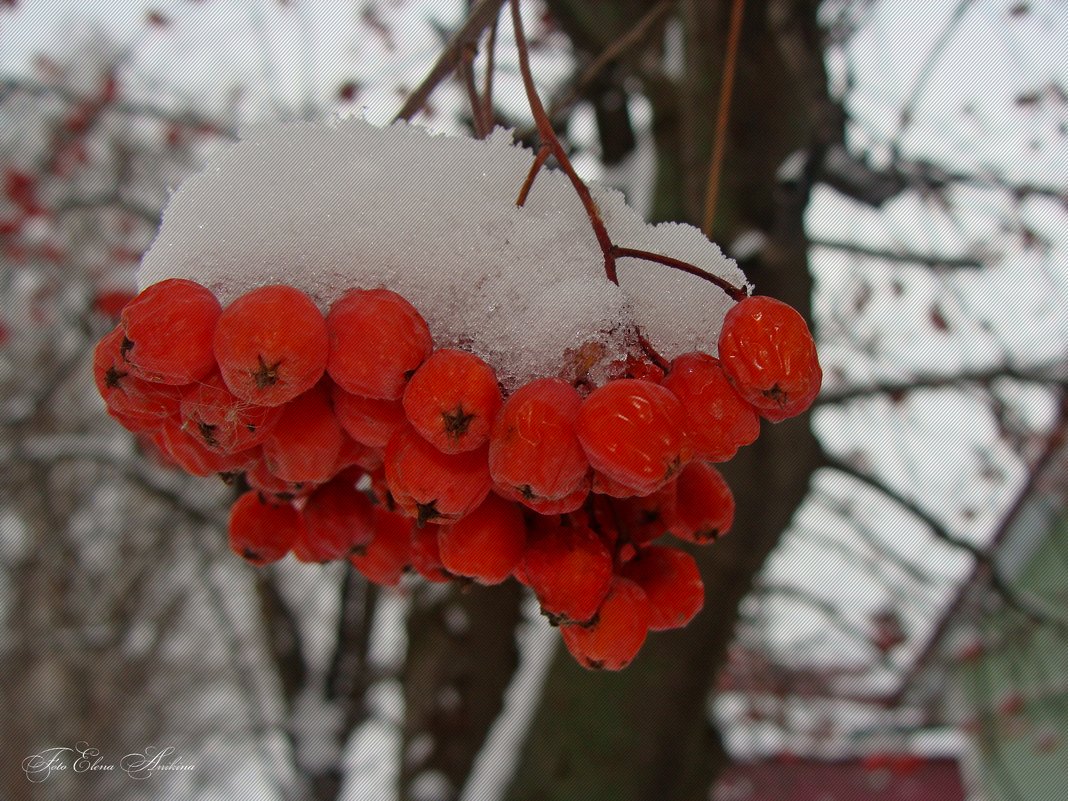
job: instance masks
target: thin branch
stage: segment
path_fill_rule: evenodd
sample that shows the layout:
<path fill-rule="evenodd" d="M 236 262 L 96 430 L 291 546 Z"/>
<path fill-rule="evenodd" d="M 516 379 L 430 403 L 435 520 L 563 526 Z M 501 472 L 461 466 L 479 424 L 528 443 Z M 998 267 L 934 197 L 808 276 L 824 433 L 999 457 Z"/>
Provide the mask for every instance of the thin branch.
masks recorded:
<path fill-rule="evenodd" d="M 744 12 L 745 0 L 733 0 L 726 55 L 724 63 L 716 121 L 714 145 L 706 188 L 706 198 L 703 229 L 709 238 L 713 239 L 713 223 L 716 211 L 722 166 L 726 145 L 729 116 L 733 92 L 734 80 Z"/>
<path fill-rule="evenodd" d="M 452 37 L 427 76 L 408 98 L 394 118 L 394 122 L 401 120 L 409 121 L 422 109 L 437 86 L 454 71 L 463 58 L 465 49 L 475 45 L 485 29 L 494 23 L 505 0 L 479 0 L 471 9 L 467 19 L 463 25 Z"/>
<path fill-rule="evenodd" d="M 681 271 L 700 278 L 713 284 L 721 289 L 735 301 L 739 301 L 749 296 L 746 287 L 738 287 L 723 279 L 686 262 L 664 255 L 642 250 L 611 245 L 611 250 L 616 257 L 627 257 L 655 262 Z"/>
<path fill-rule="evenodd" d="M 464 48 L 463 55 L 457 68 L 466 91 L 472 115 L 473 126 L 476 138 L 483 139 L 489 134 L 490 128 L 485 118 L 485 109 L 483 101 L 480 97 L 475 82 L 473 64 L 477 51 L 473 45 Z"/>
<path fill-rule="evenodd" d="M 896 263 L 921 264 L 934 268 L 971 269 L 979 269 L 984 265 L 978 258 L 952 257 L 943 257 L 931 254 L 907 253 L 884 250 L 854 243 L 816 238 L 810 238 L 809 243 L 811 247 L 822 247 L 852 254 Z"/>
<path fill-rule="evenodd" d="M 495 56 L 499 16 L 495 16 L 488 32 L 486 47 L 486 57 L 487 61 L 485 70 L 483 90 L 482 94 L 484 106 L 484 118 L 492 130 L 495 120 L 495 115 L 492 96 L 493 92 L 493 80 L 495 65 Z"/>

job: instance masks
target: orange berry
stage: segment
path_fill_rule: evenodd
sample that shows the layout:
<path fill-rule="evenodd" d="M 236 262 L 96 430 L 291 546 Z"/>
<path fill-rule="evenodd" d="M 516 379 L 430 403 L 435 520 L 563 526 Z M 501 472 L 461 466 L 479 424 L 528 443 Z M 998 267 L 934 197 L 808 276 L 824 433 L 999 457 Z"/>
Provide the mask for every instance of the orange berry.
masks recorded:
<path fill-rule="evenodd" d="M 214 374 L 192 388 L 183 395 L 180 409 L 183 429 L 211 450 L 228 453 L 247 449 L 263 442 L 282 416 L 282 410 L 276 407 L 259 406 L 242 401 L 229 391 L 218 374 Z"/>
<path fill-rule="evenodd" d="M 544 612 L 557 621 L 584 622 L 592 618 L 608 590 L 612 574 L 612 557 L 604 543 L 586 524 L 568 519 L 566 525 L 554 520 L 542 519 L 530 534 L 521 564 L 525 580 L 535 592 Z"/>
<path fill-rule="evenodd" d="M 413 527 L 412 519 L 376 506 L 372 510 L 374 532 L 370 542 L 357 548 L 349 557 L 350 563 L 366 578 L 373 583 L 385 586 L 397 586 L 411 558 L 411 542 Z"/>
<path fill-rule="evenodd" d="M 280 560 L 289 552 L 302 527 L 300 514 L 290 505 L 268 503 L 254 490 L 241 495 L 232 505 L 228 525 L 230 549 L 254 565 L 261 566 Z"/>
<path fill-rule="evenodd" d="M 309 496 L 302 512 L 306 530 L 306 545 L 311 558 L 307 561 L 324 562 L 347 557 L 367 546 L 374 534 L 372 511 L 373 506 L 367 495 L 355 487 L 356 473 L 346 471 L 319 488 Z"/>
<path fill-rule="evenodd" d="M 727 533 L 732 526 L 735 510 L 734 498 L 728 485 L 718 470 L 710 464 L 698 461 L 687 466 L 678 478 L 677 505 L 677 519 L 670 532 L 681 539 L 700 544 L 707 544 Z"/>
<path fill-rule="evenodd" d="M 491 493 L 479 507 L 454 524 L 441 527 L 437 538 L 442 565 L 452 574 L 468 577 L 486 585 L 499 584 L 508 578 L 522 557 L 526 543 L 526 530 L 522 512 L 516 505 Z"/>
<path fill-rule="evenodd" d="M 401 403 L 395 400 L 385 400 L 368 398 L 346 392 L 335 384 L 332 389 L 333 408 L 340 424 L 355 441 L 371 447 L 382 448 L 387 444 L 391 436 L 406 425 L 406 417 Z"/>
<path fill-rule="evenodd" d="M 420 525 L 427 522 L 441 523 L 458 520 L 481 504 L 489 492 L 491 484 L 487 463 L 486 448 L 462 453 L 444 454 L 409 427 L 400 431 L 392 437 L 385 450 L 385 476 L 391 496 L 403 513 L 415 518 Z"/>
<path fill-rule="evenodd" d="M 263 457 L 271 473 L 277 477 L 292 482 L 325 482 L 334 474 L 343 442 L 343 433 L 331 410 L 325 388 L 317 386 L 286 404 L 279 420 L 263 443 Z"/>
<path fill-rule="evenodd" d="M 652 545 L 640 549 L 635 557 L 621 568 L 622 575 L 638 584 L 644 591 L 649 601 L 651 614 L 649 626 L 650 630 L 656 631 L 680 628 L 688 624 L 704 605 L 704 586 L 695 559 L 689 554 L 676 548 Z"/>

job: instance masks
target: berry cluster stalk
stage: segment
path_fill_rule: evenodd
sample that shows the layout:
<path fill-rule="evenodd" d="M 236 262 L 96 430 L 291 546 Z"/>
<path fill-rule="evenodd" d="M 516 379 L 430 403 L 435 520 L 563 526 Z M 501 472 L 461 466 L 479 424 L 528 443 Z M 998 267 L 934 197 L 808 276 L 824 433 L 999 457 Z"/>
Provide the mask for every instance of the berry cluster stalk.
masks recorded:
<path fill-rule="evenodd" d="M 615 284 L 619 284 L 616 268 L 616 258 L 621 256 L 647 260 L 680 270 L 713 283 L 737 302 L 749 295 L 746 290 L 693 265 L 674 258 L 637 249 L 620 247 L 612 242 L 589 188 L 576 172 L 554 130 L 534 85 L 529 59 L 529 51 L 519 10 L 519 0 L 510 0 L 511 15 L 515 32 L 519 66 L 530 108 L 543 143 L 519 193 L 516 205 L 523 206 L 535 178 L 549 156 L 554 156 L 560 167 L 570 180 L 584 207 L 604 258 L 606 278 Z"/>

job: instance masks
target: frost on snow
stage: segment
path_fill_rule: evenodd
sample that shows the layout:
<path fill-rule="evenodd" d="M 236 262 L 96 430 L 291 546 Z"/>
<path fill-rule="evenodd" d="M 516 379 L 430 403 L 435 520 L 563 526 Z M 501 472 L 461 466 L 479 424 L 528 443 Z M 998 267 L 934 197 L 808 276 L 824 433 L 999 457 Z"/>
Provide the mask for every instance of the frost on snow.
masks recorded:
<path fill-rule="evenodd" d="M 386 287 L 404 295 L 425 316 L 437 346 L 460 346 L 478 353 L 493 365 L 507 390 L 533 377 L 559 374 L 567 353 L 581 348 L 600 357 L 590 376 L 635 346 L 635 324 L 667 359 L 692 349 L 714 353 L 722 319 L 732 302 L 715 286 L 658 264 L 626 258 L 618 261 L 619 288 L 605 278 L 603 259 L 583 207 L 564 174 L 543 169 L 524 208 L 517 207 L 514 200 L 535 156 L 500 128 L 485 140 L 437 135 L 403 122 L 381 129 L 359 119 L 325 125 L 301 122 L 266 125 L 219 153 L 206 169 L 185 181 L 172 197 L 159 232 L 138 273 L 140 288 L 170 277 L 190 278 L 212 288 L 224 305 L 250 289 L 272 283 L 286 283 L 307 292 L 323 309 L 350 288 Z M 614 243 L 681 258 L 739 285 L 746 282 L 741 270 L 695 227 L 678 224 L 648 225 L 626 206 L 618 191 L 594 188 L 593 193 Z"/>

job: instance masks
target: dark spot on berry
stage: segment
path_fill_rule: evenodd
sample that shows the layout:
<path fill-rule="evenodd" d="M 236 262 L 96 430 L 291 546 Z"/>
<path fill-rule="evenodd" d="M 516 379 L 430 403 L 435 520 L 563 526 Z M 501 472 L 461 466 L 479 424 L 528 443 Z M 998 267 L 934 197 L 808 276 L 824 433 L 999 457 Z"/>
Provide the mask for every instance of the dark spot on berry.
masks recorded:
<path fill-rule="evenodd" d="M 681 456 L 675 456 L 675 458 L 669 463 L 665 472 L 664 479 L 668 480 L 680 472 L 682 468 Z"/>
<path fill-rule="evenodd" d="M 414 375 L 417 370 L 414 369 L 403 372 L 403 377 L 405 381 L 409 381 Z"/>
<path fill-rule="evenodd" d="M 524 499 L 529 500 L 533 500 L 538 497 L 533 491 L 532 487 L 529 484 L 521 486 L 518 490 L 520 494 Z"/>
<path fill-rule="evenodd" d="M 714 541 L 719 537 L 719 533 L 718 529 L 713 528 L 711 529 L 699 529 L 694 531 L 694 539 L 701 542 Z"/>
<path fill-rule="evenodd" d="M 641 525 L 650 525 L 659 521 L 661 516 L 659 509 L 645 509 L 641 511 L 639 516 Z"/>
<path fill-rule="evenodd" d="M 428 522 L 439 518 L 442 516 L 436 507 L 436 499 L 424 504 L 416 504 L 417 512 L 417 518 L 416 523 L 417 527 L 422 528 Z"/>
<path fill-rule="evenodd" d="M 197 425 L 199 434 L 208 447 L 218 447 L 219 443 L 215 437 L 214 432 L 217 426 L 201 421 Z"/>
<path fill-rule="evenodd" d="M 254 380 L 258 389 L 262 390 L 274 385 L 278 382 L 278 371 L 281 361 L 276 362 L 272 365 L 267 364 L 262 355 L 258 355 L 258 369 L 251 374 Z"/>
<path fill-rule="evenodd" d="M 454 439 L 458 439 L 466 433 L 472 420 L 474 419 L 475 415 L 464 412 L 462 405 L 458 405 L 452 412 L 442 412 L 445 433 Z"/>
<path fill-rule="evenodd" d="M 240 473 L 231 471 L 229 472 L 220 472 L 218 475 L 225 485 L 233 485 Z"/>
<path fill-rule="evenodd" d="M 247 560 L 254 563 L 259 562 L 261 559 L 260 555 L 250 547 L 246 546 L 242 552 L 242 556 Z"/>
<path fill-rule="evenodd" d="M 120 354 L 124 361 L 129 362 L 128 353 L 134 348 L 134 343 L 128 338 L 124 336 L 120 348 Z"/>
<path fill-rule="evenodd" d="M 585 664 L 589 668 L 595 670 L 600 670 L 604 668 L 605 662 L 604 660 L 599 660 L 587 659 Z"/>
<path fill-rule="evenodd" d="M 367 544 L 362 544 L 360 545 L 353 545 L 349 551 L 349 555 L 356 556 L 365 556 L 367 552 Z"/>
<path fill-rule="evenodd" d="M 256 431 L 256 427 L 253 423 L 248 423 L 247 425 L 246 423 L 246 428 L 250 433 L 254 433 Z"/>
<path fill-rule="evenodd" d="M 773 401 L 781 407 L 785 406 L 789 399 L 787 394 L 777 383 L 769 389 L 763 392 L 763 395 Z"/>
<path fill-rule="evenodd" d="M 107 388 L 112 389 L 120 387 L 120 380 L 129 374 L 125 372 L 121 372 L 113 366 L 108 368 L 107 372 L 105 374 L 105 384 Z"/>

